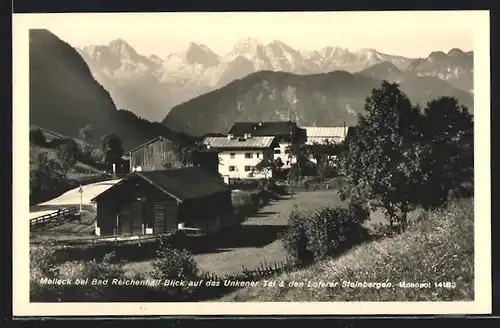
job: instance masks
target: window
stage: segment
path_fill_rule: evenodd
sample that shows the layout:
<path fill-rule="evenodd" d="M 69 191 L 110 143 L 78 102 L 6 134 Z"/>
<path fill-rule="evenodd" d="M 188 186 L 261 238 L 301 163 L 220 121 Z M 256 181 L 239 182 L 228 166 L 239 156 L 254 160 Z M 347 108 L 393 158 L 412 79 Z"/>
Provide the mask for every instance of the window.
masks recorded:
<path fill-rule="evenodd" d="M 231 172 L 235 171 L 235 166 L 229 166 L 229 171 Z"/>
<path fill-rule="evenodd" d="M 280 149 L 275 149 L 274 152 L 274 154 L 281 154 L 281 153 Z"/>
<path fill-rule="evenodd" d="M 244 170 L 245 168 L 245 171 L 249 172 L 247 171 L 251 171 L 251 166 L 245 166 Z"/>
<path fill-rule="evenodd" d="M 256 153 L 256 158 L 260 158 L 260 153 Z"/>
<path fill-rule="evenodd" d="M 245 153 L 245 158 L 253 158 L 253 153 Z"/>
<path fill-rule="evenodd" d="M 235 157 L 235 153 L 230 153 L 230 158 L 234 159 Z"/>
<path fill-rule="evenodd" d="M 290 165 L 290 161 L 286 161 L 286 165 Z"/>

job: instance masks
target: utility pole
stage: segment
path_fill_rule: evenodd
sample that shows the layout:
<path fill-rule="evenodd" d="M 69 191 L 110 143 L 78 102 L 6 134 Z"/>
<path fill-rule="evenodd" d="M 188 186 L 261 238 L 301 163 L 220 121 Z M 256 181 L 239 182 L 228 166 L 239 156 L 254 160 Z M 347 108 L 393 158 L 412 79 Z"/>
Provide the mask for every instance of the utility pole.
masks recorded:
<path fill-rule="evenodd" d="M 80 194 L 80 210 L 79 208 L 80 214 L 82 213 L 83 201 L 83 189 L 81 184 L 78 191 Z"/>

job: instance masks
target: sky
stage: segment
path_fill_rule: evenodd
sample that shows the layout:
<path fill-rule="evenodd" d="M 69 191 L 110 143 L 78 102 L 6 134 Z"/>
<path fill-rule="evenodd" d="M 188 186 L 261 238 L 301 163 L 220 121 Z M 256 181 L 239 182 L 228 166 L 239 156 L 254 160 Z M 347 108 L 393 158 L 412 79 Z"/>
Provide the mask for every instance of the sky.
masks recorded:
<path fill-rule="evenodd" d="M 427 57 L 432 51 L 441 50 L 446 52 L 455 47 L 466 51 L 473 50 L 474 45 L 472 32 L 474 21 L 471 17 L 471 13 L 466 11 L 411 11 L 401 12 L 331 12 L 221 13 L 91 13 L 39 14 L 32 18 L 32 26 L 48 29 L 65 41 L 75 47 L 106 44 L 115 39 L 122 38 L 144 56 L 153 54 L 164 57 L 171 53 L 185 50 L 190 42 L 204 44 L 219 55 L 226 55 L 238 41 L 246 37 L 252 37 L 266 43 L 277 39 L 296 49 L 305 50 L 319 50 L 326 46 L 340 46 L 353 51 L 363 48 L 373 48 L 384 53 L 409 57 Z"/>

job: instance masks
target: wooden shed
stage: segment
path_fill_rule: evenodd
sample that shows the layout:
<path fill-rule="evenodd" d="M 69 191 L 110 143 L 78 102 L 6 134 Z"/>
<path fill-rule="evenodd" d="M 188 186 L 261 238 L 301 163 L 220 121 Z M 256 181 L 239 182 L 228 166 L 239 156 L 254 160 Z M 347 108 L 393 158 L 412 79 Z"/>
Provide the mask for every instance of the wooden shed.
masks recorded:
<path fill-rule="evenodd" d="M 190 152 L 190 156 L 185 158 L 180 158 L 177 152 L 177 146 L 171 141 L 161 136 L 159 136 L 127 152 L 129 167 L 129 172 L 140 171 L 149 171 L 164 170 L 170 167 L 165 167 L 166 163 L 176 164 L 180 161 L 184 166 L 198 166 L 214 174 L 218 175 L 218 162 L 219 158 L 217 152 L 209 149 L 194 149 Z"/>
<path fill-rule="evenodd" d="M 159 234 L 177 231 L 179 229 L 193 229 L 202 234 L 214 232 L 223 226 L 231 224 L 233 219 L 231 197 L 231 191 L 219 176 L 217 177 L 198 167 L 186 167 L 177 169 L 153 171 L 134 172 L 110 188 L 95 197 L 91 201 L 97 205 L 96 235 L 104 236 L 109 235 L 126 235 Z"/>
<path fill-rule="evenodd" d="M 176 158 L 176 149 L 174 143 L 162 136 L 158 136 L 158 137 L 134 148 L 127 153 L 127 157 L 129 158 L 130 172 L 137 171 L 148 171 L 161 170 L 165 169 L 164 163 Z"/>

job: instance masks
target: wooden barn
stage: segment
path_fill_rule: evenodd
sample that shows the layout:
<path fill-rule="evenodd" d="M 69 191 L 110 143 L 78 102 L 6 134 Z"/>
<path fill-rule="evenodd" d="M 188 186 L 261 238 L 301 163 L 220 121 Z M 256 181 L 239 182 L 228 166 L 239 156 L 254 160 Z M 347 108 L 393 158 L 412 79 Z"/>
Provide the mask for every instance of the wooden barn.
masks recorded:
<path fill-rule="evenodd" d="M 198 166 L 205 169 L 214 174 L 218 174 L 218 162 L 219 160 L 217 151 L 206 149 L 192 150 L 189 157 L 181 159 L 177 153 L 177 146 L 171 141 L 161 136 L 159 136 L 129 151 L 126 156 L 129 161 L 129 172 L 140 171 L 149 171 L 164 170 L 171 167 L 165 167 L 165 164 L 177 164 L 180 160 L 184 166 Z"/>
<path fill-rule="evenodd" d="M 158 234 L 174 232 L 180 229 L 194 230 L 202 234 L 214 232 L 223 226 L 232 224 L 233 217 L 232 213 L 231 192 L 221 178 L 213 175 L 198 167 L 187 167 L 183 168 L 167 170 L 134 172 L 91 200 L 97 206 L 96 235 L 104 236 L 109 235 L 129 235 Z"/>
<path fill-rule="evenodd" d="M 130 172 L 137 171 L 146 171 L 163 170 L 165 169 L 164 164 L 169 161 L 173 161 L 176 157 L 176 147 L 171 141 L 159 135 L 158 137 L 134 148 L 127 153 L 127 157 L 129 158 Z"/>

